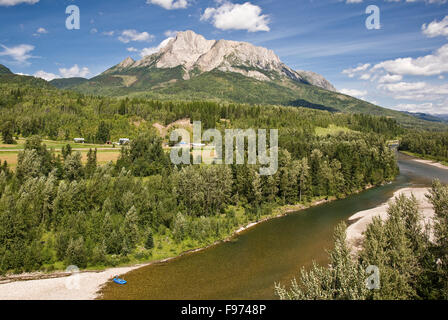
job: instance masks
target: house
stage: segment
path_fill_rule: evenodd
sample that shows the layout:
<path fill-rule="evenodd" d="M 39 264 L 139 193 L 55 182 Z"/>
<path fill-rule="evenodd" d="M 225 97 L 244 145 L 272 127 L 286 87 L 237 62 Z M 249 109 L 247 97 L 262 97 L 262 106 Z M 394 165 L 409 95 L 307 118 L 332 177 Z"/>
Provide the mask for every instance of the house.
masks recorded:
<path fill-rule="evenodd" d="M 191 146 L 194 147 L 205 147 L 206 145 L 202 143 L 191 143 Z"/>
<path fill-rule="evenodd" d="M 172 146 L 172 148 L 189 148 L 190 146 L 189 144 L 183 141 L 180 142 Z"/>
<path fill-rule="evenodd" d="M 118 143 L 120 144 L 118 145 L 125 145 L 129 144 L 130 140 L 131 139 L 125 138 L 120 138 Z"/>
<path fill-rule="evenodd" d="M 85 143 L 85 139 L 83 138 L 74 138 L 74 142 L 77 143 Z"/>

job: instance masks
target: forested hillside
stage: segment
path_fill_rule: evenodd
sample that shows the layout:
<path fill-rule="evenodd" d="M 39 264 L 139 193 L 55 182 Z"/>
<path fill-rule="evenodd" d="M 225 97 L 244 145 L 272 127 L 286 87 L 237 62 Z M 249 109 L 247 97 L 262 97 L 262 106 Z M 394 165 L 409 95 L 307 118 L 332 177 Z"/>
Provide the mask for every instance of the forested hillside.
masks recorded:
<path fill-rule="evenodd" d="M 327 127 L 330 123 L 356 131 L 381 133 L 391 139 L 404 131 L 394 119 L 355 114 L 345 114 L 317 111 L 304 108 L 223 103 L 198 101 L 192 102 L 165 102 L 141 98 L 130 98 L 120 99 L 85 95 L 74 92 L 16 83 L 0 83 L 0 124 L 10 122 L 14 134 L 26 137 L 37 134 L 55 140 L 67 140 L 77 137 L 84 137 L 87 142 L 97 142 L 97 135 L 101 121 L 105 124 L 113 140 L 123 136 L 135 137 L 139 131 L 150 129 L 155 121 L 164 125 L 186 117 L 195 120 L 201 120 L 205 128 L 212 128 L 226 126 L 237 128 L 255 127 L 276 128 L 280 129 L 280 137 L 301 140 L 305 137 L 314 135 L 316 127 Z M 282 131 L 289 133 L 281 135 Z"/>
<path fill-rule="evenodd" d="M 57 88 L 63 89 L 72 87 L 83 83 L 88 82 L 88 79 L 83 78 L 79 77 L 76 77 L 72 78 L 62 78 L 54 79 L 48 82 Z"/>
<path fill-rule="evenodd" d="M 5 74 L 12 74 L 12 73 L 9 68 L 8 68 L 5 66 L 1 64 L 0 65 L 0 75 Z"/>
<path fill-rule="evenodd" d="M 314 86 L 288 80 L 267 82 L 254 79 L 235 73 L 228 73 L 217 71 L 208 72 L 194 77 L 188 80 L 183 80 L 181 68 L 159 70 L 138 69 L 128 74 L 123 72 L 119 75 L 103 74 L 88 81 L 77 81 L 67 78 L 63 82 L 51 81 L 56 86 L 69 89 L 88 94 L 117 97 L 132 97 L 162 100 L 203 101 L 228 102 L 232 103 L 267 104 L 293 106 L 347 113 L 357 113 L 370 115 L 385 116 L 395 119 L 407 127 L 424 127 L 430 123 L 401 112 L 380 107 L 365 101 L 339 93 L 330 91 Z M 432 126 L 441 128 L 445 125 L 431 123 Z"/>

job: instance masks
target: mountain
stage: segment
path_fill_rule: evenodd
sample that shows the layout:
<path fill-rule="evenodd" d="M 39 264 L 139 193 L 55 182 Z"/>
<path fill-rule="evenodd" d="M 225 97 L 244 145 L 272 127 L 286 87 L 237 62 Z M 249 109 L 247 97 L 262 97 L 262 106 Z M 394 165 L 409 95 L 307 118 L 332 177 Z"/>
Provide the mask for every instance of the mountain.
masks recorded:
<path fill-rule="evenodd" d="M 433 122 L 448 122 L 448 115 L 442 115 L 444 114 L 437 115 L 436 113 L 436 115 L 424 113 L 414 112 L 408 112 L 404 111 L 404 113 L 411 115 L 419 119 L 420 119 Z"/>
<path fill-rule="evenodd" d="M 42 79 L 31 76 L 14 74 L 11 70 L 4 65 L 0 64 L 0 84 L 11 84 L 15 87 L 20 88 L 25 86 L 29 86 L 43 88 L 53 88 L 48 82 Z"/>
<path fill-rule="evenodd" d="M 443 120 L 448 122 L 448 114 L 438 114 L 434 115 L 434 116 L 439 118 Z"/>
<path fill-rule="evenodd" d="M 327 80 L 321 75 L 311 71 L 296 70 L 297 73 L 310 84 L 327 90 L 337 92 L 336 88 Z"/>
<path fill-rule="evenodd" d="M 242 79 L 235 76 L 241 75 L 249 79 L 253 87 L 270 87 L 275 91 L 282 90 L 286 87 L 296 84 L 310 85 L 336 92 L 335 88 L 322 76 L 310 71 L 296 71 L 284 64 L 272 50 L 255 46 L 249 43 L 225 40 L 208 40 L 192 31 L 186 31 L 177 33 L 175 38 L 167 39 L 158 51 L 137 61 L 129 57 L 86 83 L 82 83 L 73 87 L 78 90 L 87 93 L 123 96 L 138 93 L 151 94 L 158 97 L 164 97 L 171 94 L 169 88 L 172 88 L 178 97 L 183 98 L 192 97 L 188 91 L 183 97 L 179 86 L 190 86 L 187 81 L 202 82 L 203 78 L 210 78 L 210 73 L 215 76 L 232 74 L 237 79 Z M 247 102 L 242 99 L 235 99 L 235 95 L 224 88 L 218 96 L 210 94 L 208 85 L 203 87 L 194 95 L 203 98 Z M 251 102 L 262 103 L 271 102 L 281 104 L 286 104 L 301 97 L 295 95 L 287 97 L 282 92 L 275 92 L 274 96 L 282 96 L 282 99 L 266 99 L 267 94 L 272 94 L 272 89 Z M 62 81 L 58 86 L 72 87 Z"/>
<path fill-rule="evenodd" d="M 128 58 L 113 68 L 109 69 L 106 73 L 112 73 L 128 69 L 135 69 L 143 67 L 154 67 L 160 69 L 169 69 L 181 66 L 184 72 L 183 79 L 187 80 L 194 76 L 214 70 L 238 73 L 251 78 L 264 81 L 274 80 L 283 77 L 306 83 L 308 82 L 298 73 L 282 63 L 277 55 L 271 50 L 261 47 L 257 47 L 249 43 L 225 40 L 208 40 L 192 31 L 187 31 L 183 32 L 179 32 L 176 37 L 171 39 L 157 52 L 138 61 Z"/>
<path fill-rule="evenodd" d="M 5 66 L 1 64 L 0 65 L 0 73 L 1 75 L 6 74 L 13 74 L 10 69 Z"/>

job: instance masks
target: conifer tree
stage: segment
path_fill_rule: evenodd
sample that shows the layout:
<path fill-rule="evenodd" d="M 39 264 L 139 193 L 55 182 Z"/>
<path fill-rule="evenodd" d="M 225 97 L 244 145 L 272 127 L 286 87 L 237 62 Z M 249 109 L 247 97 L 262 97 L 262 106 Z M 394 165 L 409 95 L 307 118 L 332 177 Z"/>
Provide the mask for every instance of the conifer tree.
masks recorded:
<path fill-rule="evenodd" d="M 147 234 L 146 240 L 145 243 L 145 248 L 149 250 L 150 249 L 154 248 L 154 243 L 153 234 L 151 228 L 149 228 Z"/>
<path fill-rule="evenodd" d="M 14 144 L 16 143 L 13 137 L 13 126 L 11 122 L 10 121 L 6 121 L 8 122 L 4 123 L 1 129 L 2 133 L 2 139 L 3 143 L 8 144 Z"/>
<path fill-rule="evenodd" d="M 90 149 L 89 150 L 87 156 L 87 162 L 85 168 L 85 172 L 87 177 L 91 177 L 95 171 L 97 167 L 97 149 L 94 150 Z"/>

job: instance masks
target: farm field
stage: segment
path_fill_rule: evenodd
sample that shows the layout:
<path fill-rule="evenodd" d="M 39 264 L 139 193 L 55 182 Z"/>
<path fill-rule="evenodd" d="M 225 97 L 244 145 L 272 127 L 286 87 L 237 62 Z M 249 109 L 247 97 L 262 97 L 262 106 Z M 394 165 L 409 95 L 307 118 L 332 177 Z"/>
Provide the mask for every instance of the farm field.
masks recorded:
<path fill-rule="evenodd" d="M 99 149 L 100 148 L 113 148 L 113 145 L 103 144 L 93 144 L 85 143 L 83 144 L 79 143 L 75 143 L 72 141 L 63 141 L 45 140 L 41 140 L 49 149 L 53 148 L 57 151 L 68 144 L 74 149 L 85 149 L 87 150 L 91 148 L 93 149 L 95 148 Z M 18 144 L 6 144 L 0 143 L 0 151 L 11 150 L 23 150 L 26 139 L 22 138 L 16 140 Z M 118 145 L 116 148 L 119 149 Z"/>
<path fill-rule="evenodd" d="M 107 149 L 97 149 L 97 161 L 99 165 L 105 164 L 111 161 L 115 162 L 118 158 L 120 154 L 120 149 L 116 148 L 115 150 Z M 21 150 L 13 151 L 1 151 L 0 147 L 0 162 L 2 163 L 7 160 L 8 165 L 11 169 L 15 169 L 17 165 L 17 161 L 18 155 Z M 87 150 L 78 151 L 82 154 L 82 162 L 85 164 L 87 161 L 87 154 L 89 149 L 83 148 Z M 60 154 L 60 151 L 55 151 L 56 154 Z M 73 152 L 77 152 L 76 150 Z"/>
<path fill-rule="evenodd" d="M 326 128 L 320 127 L 316 127 L 315 130 L 315 134 L 320 137 L 330 135 L 337 135 L 341 133 L 351 133 L 356 132 L 346 127 L 343 127 L 332 124 L 331 124 Z"/>

